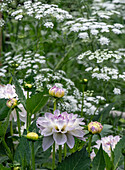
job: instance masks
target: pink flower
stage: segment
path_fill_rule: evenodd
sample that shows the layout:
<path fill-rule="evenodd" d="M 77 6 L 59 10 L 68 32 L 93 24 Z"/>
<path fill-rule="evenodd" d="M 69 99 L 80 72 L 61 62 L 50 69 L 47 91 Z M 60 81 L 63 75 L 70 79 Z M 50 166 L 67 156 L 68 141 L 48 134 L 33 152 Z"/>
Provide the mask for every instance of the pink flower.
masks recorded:
<path fill-rule="evenodd" d="M 54 114 L 50 113 L 45 113 L 45 115 L 44 117 L 40 117 L 38 118 L 36 123 L 38 128 L 40 129 L 41 135 L 44 135 L 43 142 L 42 146 L 44 151 L 48 149 L 54 142 L 59 145 L 63 145 L 63 144 L 67 143 L 67 145 L 71 148 L 73 148 L 75 143 L 74 137 L 76 137 L 82 139 L 83 139 L 84 134 L 83 127 L 79 126 L 81 125 L 84 125 L 83 118 L 78 118 L 77 116 L 79 115 L 73 113 L 69 114 L 66 112 L 64 112 L 60 114 L 60 112 L 59 110 L 55 110 Z"/>

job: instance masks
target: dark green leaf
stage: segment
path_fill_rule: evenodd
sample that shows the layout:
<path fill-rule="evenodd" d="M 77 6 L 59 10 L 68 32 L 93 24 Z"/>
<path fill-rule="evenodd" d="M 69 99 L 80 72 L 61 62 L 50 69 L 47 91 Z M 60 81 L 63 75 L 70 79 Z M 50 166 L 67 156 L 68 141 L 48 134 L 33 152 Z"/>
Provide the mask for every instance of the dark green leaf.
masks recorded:
<path fill-rule="evenodd" d="M 0 165 L 0 170 L 11 170 L 11 168 L 4 167 L 1 163 Z"/>
<path fill-rule="evenodd" d="M 32 98 L 27 99 L 26 103 L 26 107 L 29 113 L 30 112 L 32 114 L 33 114 L 39 111 L 47 102 L 49 97 L 48 97 L 45 92 L 46 91 L 42 92 L 36 94 L 31 97 Z"/>
<path fill-rule="evenodd" d="M 114 169 L 117 169 L 118 166 L 120 161 L 124 158 L 123 154 L 122 153 L 122 149 L 125 149 L 125 135 L 118 143 L 115 148 L 114 151 Z"/>
<path fill-rule="evenodd" d="M 89 159 L 88 154 L 85 148 L 85 147 L 80 151 L 78 151 L 72 154 L 66 158 L 63 162 L 59 164 L 56 170 L 85 170 L 83 169 L 88 170 L 90 169 L 90 157 Z"/>
<path fill-rule="evenodd" d="M 16 78 L 13 76 L 13 84 L 14 82 L 16 92 L 21 103 L 23 104 L 24 108 L 26 108 L 25 101 L 26 103 L 26 98 L 25 97 L 22 89 Z"/>
<path fill-rule="evenodd" d="M 7 99 L 0 99 L 0 121 L 4 120 L 8 114 L 9 110 L 10 110 L 6 105 Z"/>
<path fill-rule="evenodd" d="M 97 153 L 97 154 L 92 163 L 92 170 L 104 170 L 105 166 L 105 161 L 103 153 L 102 144 L 98 152 Z"/>
<path fill-rule="evenodd" d="M 103 150 L 103 153 L 106 165 L 106 169 L 108 170 L 112 170 L 113 169 L 111 160 L 110 159 L 110 158 L 107 153 Z"/>

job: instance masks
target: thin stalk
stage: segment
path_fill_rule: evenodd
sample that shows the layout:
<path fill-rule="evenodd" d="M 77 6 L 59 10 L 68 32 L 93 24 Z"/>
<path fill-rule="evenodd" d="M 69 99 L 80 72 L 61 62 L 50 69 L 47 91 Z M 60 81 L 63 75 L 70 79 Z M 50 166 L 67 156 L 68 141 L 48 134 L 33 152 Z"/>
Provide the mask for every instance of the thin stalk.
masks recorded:
<path fill-rule="evenodd" d="M 93 135 L 91 133 L 90 136 L 88 146 L 88 151 L 90 157 L 90 150 L 91 146 L 92 138 Z"/>
<path fill-rule="evenodd" d="M 35 170 L 35 160 L 34 147 L 34 142 L 32 140 L 32 169 Z"/>
<path fill-rule="evenodd" d="M 13 161 L 13 157 L 11 153 L 10 149 L 6 143 L 4 138 L 3 137 L 2 142 L 6 150 L 8 156 L 11 160 L 12 161 Z"/>
<path fill-rule="evenodd" d="M 13 124 L 11 120 L 10 122 L 10 133 L 12 137 L 13 135 Z"/>
<path fill-rule="evenodd" d="M 56 109 L 56 98 L 54 101 L 54 112 Z"/>
<path fill-rule="evenodd" d="M 62 158 L 62 145 L 59 145 L 59 161 L 61 164 Z"/>
<path fill-rule="evenodd" d="M 84 95 L 85 85 L 83 83 L 83 88 L 82 101 L 81 113 L 81 117 L 83 117 L 83 112 L 84 100 Z"/>
<path fill-rule="evenodd" d="M 17 122 L 18 128 L 19 137 L 21 137 L 21 133 L 20 122 L 18 110 L 16 109 L 17 118 Z"/>
<path fill-rule="evenodd" d="M 66 156 L 67 151 L 66 148 L 66 142 L 64 145 L 64 159 Z"/>
<path fill-rule="evenodd" d="M 53 147 L 52 160 L 52 170 L 56 169 L 55 168 L 55 142 L 53 143 Z"/>
<path fill-rule="evenodd" d="M 26 126 L 28 131 L 29 123 L 29 112 L 27 110 L 27 121 Z M 27 100 L 29 97 L 29 91 L 27 91 Z"/>

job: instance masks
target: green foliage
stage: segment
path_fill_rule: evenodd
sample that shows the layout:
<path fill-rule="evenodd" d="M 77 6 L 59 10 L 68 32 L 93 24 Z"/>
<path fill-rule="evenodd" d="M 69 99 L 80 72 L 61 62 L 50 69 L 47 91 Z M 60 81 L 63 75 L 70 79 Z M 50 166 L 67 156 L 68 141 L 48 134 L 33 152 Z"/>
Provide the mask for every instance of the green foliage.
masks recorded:
<path fill-rule="evenodd" d="M 3 170 L 11 170 L 11 168 L 4 167 L 1 163 L 0 165 L 0 169 Z"/>
<path fill-rule="evenodd" d="M 124 157 L 122 153 L 122 149 L 124 149 L 125 147 L 125 137 L 124 135 L 120 141 L 119 141 L 114 150 L 114 168 L 115 170 L 118 166 L 121 160 L 122 162 L 124 158 Z"/>
<path fill-rule="evenodd" d="M 10 107 L 9 109 L 6 105 L 7 100 L 5 99 L 0 99 L 0 108 L 1 106 L 0 113 L 0 121 L 1 121 L 5 119 L 10 109 Z"/>
<path fill-rule="evenodd" d="M 23 104 L 24 108 L 26 108 L 25 101 L 26 103 L 26 98 L 25 97 L 22 89 L 20 85 L 15 76 L 13 76 L 13 84 L 14 82 L 16 92 L 21 103 Z"/>
<path fill-rule="evenodd" d="M 49 97 L 48 96 L 47 94 L 46 96 L 46 90 L 43 90 L 45 91 L 36 94 L 32 96 L 30 97 L 32 98 L 28 98 L 26 101 L 26 107 L 29 113 L 30 112 L 32 114 L 33 114 L 39 111 L 47 102 Z"/>
<path fill-rule="evenodd" d="M 89 170 L 90 168 L 90 157 L 89 159 L 88 154 L 85 148 L 85 147 L 80 151 L 78 151 L 74 153 L 67 157 L 66 158 L 63 162 L 62 160 L 62 164 L 61 162 L 56 169 L 57 170 L 65 170 L 69 169 L 70 170 L 70 169 L 75 170 L 79 170 L 77 169 L 82 170 L 84 169 Z"/>
<path fill-rule="evenodd" d="M 105 159 L 103 153 L 102 144 L 98 152 L 97 153 L 97 154 L 92 163 L 92 170 L 104 170 L 105 168 Z"/>

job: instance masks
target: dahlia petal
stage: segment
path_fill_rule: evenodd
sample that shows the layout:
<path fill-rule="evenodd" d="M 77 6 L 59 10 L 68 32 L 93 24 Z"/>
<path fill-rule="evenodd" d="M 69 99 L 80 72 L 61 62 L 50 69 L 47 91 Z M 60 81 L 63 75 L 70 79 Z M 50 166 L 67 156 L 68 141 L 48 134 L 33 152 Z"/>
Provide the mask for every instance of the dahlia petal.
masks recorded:
<path fill-rule="evenodd" d="M 60 115 L 60 111 L 59 110 L 55 110 L 54 113 L 55 116 L 59 116 Z"/>
<path fill-rule="evenodd" d="M 74 147 L 75 142 L 74 138 L 71 134 L 67 134 L 67 145 L 68 145 L 70 149 Z"/>
<path fill-rule="evenodd" d="M 84 132 L 80 130 L 76 129 L 69 132 L 69 133 L 74 136 L 79 137 L 83 137 L 84 136 Z"/>
<path fill-rule="evenodd" d="M 48 136 L 52 135 L 53 131 L 52 133 L 52 128 L 50 127 L 46 128 L 42 131 L 42 132 L 44 136 Z"/>
<path fill-rule="evenodd" d="M 54 143 L 53 137 L 51 136 L 46 136 L 48 137 L 44 137 L 43 140 L 42 147 L 44 152 L 45 151 Z"/>
<path fill-rule="evenodd" d="M 58 145 L 64 145 L 62 144 L 66 143 L 67 139 L 66 135 L 61 133 L 55 133 L 54 132 L 53 137 L 55 141 Z"/>

